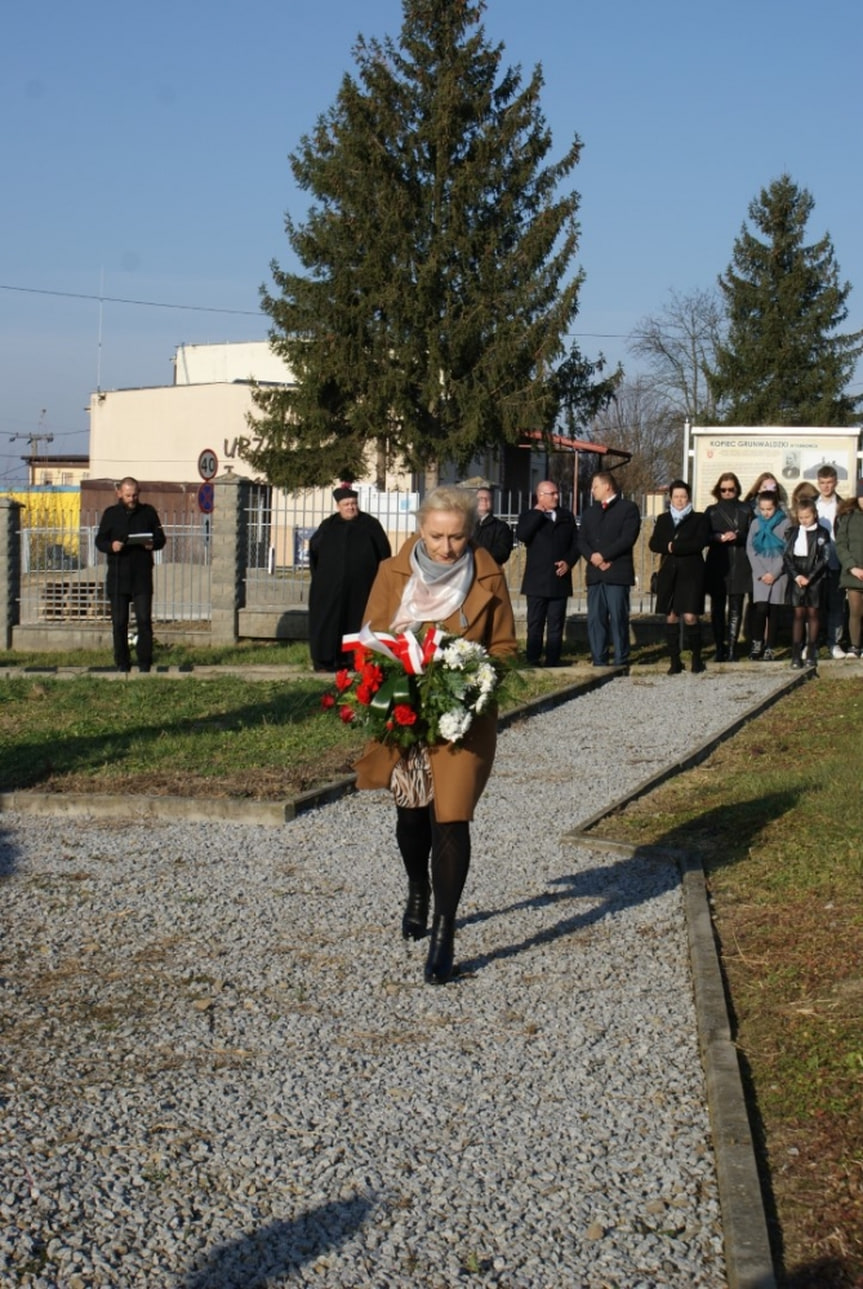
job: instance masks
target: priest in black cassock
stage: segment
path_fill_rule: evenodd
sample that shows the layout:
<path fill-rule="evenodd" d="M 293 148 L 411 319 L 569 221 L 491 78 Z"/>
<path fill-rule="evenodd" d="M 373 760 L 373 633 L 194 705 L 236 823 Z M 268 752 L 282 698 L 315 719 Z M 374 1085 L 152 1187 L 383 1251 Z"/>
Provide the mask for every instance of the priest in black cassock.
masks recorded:
<path fill-rule="evenodd" d="M 390 542 L 377 519 L 359 510 L 357 492 L 344 484 L 332 492 L 338 511 L 320 525 L 309 541 L 311 584 L 309 599 L 309 639 L 311 659 L 316 671 L 332 672 L 351 663 L 351 656 L 342 652 L 341 643 L 343 635 L 358 631 L 362 625 L 362 616 L 379 563 L 391 555 Z"/>

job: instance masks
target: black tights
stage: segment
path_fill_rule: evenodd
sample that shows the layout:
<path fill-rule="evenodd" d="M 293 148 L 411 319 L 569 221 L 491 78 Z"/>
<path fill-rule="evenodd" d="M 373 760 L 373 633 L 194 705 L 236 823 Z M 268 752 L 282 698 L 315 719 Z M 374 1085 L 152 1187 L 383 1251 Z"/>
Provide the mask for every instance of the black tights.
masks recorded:
<path fill-rule="evenodd" d="M 465 821 L 440 823 L 434 819 L 434 805 L 416 808 L 397 807 L 396 839 L 410 883 L 427 884 L 429 856 L 431 852 L 431 872 L 435 913 L 448 917 L 455 916 L 468 873 L 471 851 L 469 823 Z"/>
<path fill-rule="evenodd" d="M 778 616 L 777 606 L 764 601 L 752 602 L 751 609 L 751 638 L 753 645 L 757 645 L 766 640 L 767 647 L 772 649 L 775 644 L 777 630 Z"/>
<path fill-rule="evenodd" d="M 819 629 L 819 605 L 799 605 L 794 607 L 794 612 L 792 628 L 792 642 L 796 645 L 803 645 L 807 643 L 806 629 L 808 628 L 808 644 L 813 647 L 817 644 Z"/>

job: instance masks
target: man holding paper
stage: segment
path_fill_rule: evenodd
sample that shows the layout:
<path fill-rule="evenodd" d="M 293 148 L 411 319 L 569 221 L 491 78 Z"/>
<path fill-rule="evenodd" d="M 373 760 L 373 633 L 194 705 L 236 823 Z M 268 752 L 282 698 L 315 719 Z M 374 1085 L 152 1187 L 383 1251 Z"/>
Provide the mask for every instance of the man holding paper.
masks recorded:
<path fill-rule="evenodd" d="M 164 548 L 166 539 L 155 507 L 139 501 L 139 484 L 134 478 L 125 477 L 117 487 L 118 502 L 104 510 L 96 538 L 96 547 L 107 556 L 107 572 L 106 589 L 111 608 L 114 660 L 119 672 L 130 673 L 131 663 L 128 634 L 130 605 L 134 605 L 137 635 L 136 650 L 139 671 L 151 671 L 153 646 L 152 617 L 153 582 L 153 551 Z"/>

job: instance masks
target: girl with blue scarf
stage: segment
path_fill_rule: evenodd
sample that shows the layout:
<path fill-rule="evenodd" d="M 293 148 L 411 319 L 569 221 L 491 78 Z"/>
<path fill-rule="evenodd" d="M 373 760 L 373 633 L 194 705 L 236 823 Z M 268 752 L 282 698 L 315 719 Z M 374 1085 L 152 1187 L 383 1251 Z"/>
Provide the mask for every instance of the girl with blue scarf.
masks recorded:
<path fill-rule="evenodd" d="M 785 601 L 787 577 L 783 570 L 785 535 L 789 526 L 789 520 L 778 504 L 778 497 L 776 491 L 762 491 L 756 499 L 757 511 L 749 530 L 746 547 L 753 580 L 750 659 L 772 661 L 780 607 Z"/>

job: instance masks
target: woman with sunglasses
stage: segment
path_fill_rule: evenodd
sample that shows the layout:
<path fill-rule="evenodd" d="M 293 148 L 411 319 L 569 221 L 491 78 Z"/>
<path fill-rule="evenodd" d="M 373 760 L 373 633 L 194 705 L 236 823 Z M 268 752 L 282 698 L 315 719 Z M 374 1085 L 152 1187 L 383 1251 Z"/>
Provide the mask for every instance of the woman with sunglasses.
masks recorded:
<path fill-rule="evenodd" d="M 751 571 L 746 552 L 746 540 L 752 517 L 752 509 L 741 501 L 741 484 L 735 473 L 723 472 L 712 490 L 715 504 L 708 506 L 705 512 L 711 531 L 706 560 L 706 589 L 711 601 L 711 624 L 715 647 L 715 661 L 737 661 L 737 645 L 742 624 L 744 598 L 752 589 Z"/>

